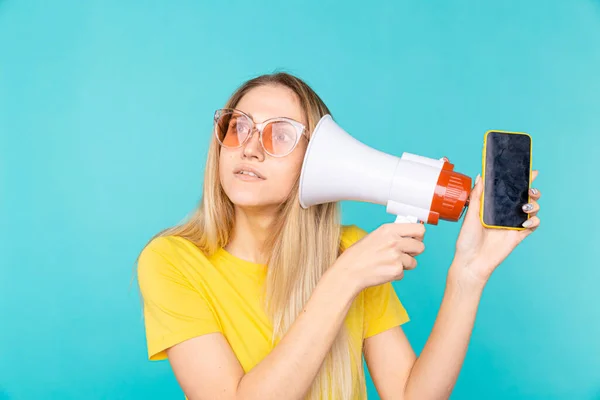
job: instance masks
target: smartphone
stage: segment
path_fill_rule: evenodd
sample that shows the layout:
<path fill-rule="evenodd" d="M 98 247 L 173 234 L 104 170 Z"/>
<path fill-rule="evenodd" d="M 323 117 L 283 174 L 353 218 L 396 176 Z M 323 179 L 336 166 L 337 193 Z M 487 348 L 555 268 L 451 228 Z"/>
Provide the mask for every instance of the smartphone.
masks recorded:
<path fill-rule="evenodd" d="M 482 177 L 484 187 L 481 201 L 480 216 L 482 224 L 489 228 L 498 228 L 520 230 L 526 229 L 522 225 L 530 216 L 522 210 L 522 206 L 530 201 L 529 191 L 531 183 L 532 157 L 532 138 L 528 133 L 491 130 L 485 133 L 483 150 Z"/>

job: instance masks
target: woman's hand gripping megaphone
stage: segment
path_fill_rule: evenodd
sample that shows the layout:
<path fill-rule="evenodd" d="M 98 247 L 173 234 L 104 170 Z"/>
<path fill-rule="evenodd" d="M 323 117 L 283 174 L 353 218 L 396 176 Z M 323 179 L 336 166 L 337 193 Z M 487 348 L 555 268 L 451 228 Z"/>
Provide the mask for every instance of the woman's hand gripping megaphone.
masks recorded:
<path fill-rule="evenodd" d="M 403 278 L 404 270 L 413 270 L 417 265 L 416 256 L 422 253 L 425 249 L 423 241 L 426 228 L 424 224 L 418 223 L 386 223 L 363 237 L 343 252 L 333 265 L 329 272 L 345 283 L 342 287 L 346 287 L 353 291 L 352 295 L 356 295 L 365 288 L 382 284 Z"/>

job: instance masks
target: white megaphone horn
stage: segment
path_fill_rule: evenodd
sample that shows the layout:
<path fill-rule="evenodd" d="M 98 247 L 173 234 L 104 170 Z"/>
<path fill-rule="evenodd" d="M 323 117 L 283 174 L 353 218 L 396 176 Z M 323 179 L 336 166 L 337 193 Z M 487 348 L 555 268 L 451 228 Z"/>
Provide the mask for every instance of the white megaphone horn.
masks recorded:
<path fill-rule="evenodd" d="M 385 205 L 387 212 L 396 216 L 395 222 L 417 222 L 437 225 L 439 220 L 458 221 L 467 206 L 472 182 L 470 177 L 453 171 L 454 165 L 443 159 L 432 159 L 404 152 L 400 158 L 369 147 L 351 136 L 335 123 L 331 115 L 325 115 L 317 124 L 309 142 L 302 168 L 300 178 L 299 195 L 301 206 L 307 208 L 314 205 L 345 200 L 360 201 Z"/>

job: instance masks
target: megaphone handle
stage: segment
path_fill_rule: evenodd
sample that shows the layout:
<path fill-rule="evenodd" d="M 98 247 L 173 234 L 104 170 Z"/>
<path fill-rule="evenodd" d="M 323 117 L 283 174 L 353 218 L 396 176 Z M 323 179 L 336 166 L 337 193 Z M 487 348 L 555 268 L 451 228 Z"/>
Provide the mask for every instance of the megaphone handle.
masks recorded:
<path fill-rule="evenodd" d="M 401 215 L 397 215 L 395 222 L 396 223 L 416 223 L 420 222 L 417 217 Z"/>

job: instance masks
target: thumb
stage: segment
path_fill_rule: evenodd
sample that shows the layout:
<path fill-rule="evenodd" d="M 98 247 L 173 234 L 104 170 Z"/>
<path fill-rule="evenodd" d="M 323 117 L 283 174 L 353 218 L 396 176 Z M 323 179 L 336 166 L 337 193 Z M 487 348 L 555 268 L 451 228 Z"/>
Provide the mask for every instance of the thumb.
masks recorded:
<path fill-rule="evenodd" d="M 469 198 L 469 206 L 464 220 L 470 220 L 474 218 L 479 220 L 479 213 L 480 209 L 481 197 L 483 190 L 483 183 L 479 174 L 477 176 L 474 187 L 471 191 Z"/>

